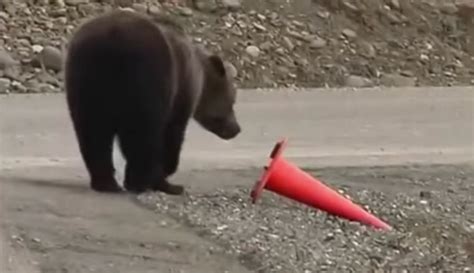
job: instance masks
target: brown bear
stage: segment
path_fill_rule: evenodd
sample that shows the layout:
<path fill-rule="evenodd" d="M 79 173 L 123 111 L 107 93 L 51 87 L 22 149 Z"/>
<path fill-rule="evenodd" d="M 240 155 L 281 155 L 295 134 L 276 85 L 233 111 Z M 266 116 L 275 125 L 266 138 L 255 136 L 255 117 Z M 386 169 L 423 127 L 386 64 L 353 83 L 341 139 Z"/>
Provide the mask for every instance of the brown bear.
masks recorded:
<path fill-rule="evenodd" d="M 166 18 L 148 16 L 125 10 L 116 10 L 91 19 L 78 28 L 69 42 L 65 63 L 65 85 L 67 105 L 82 157 L 90 177 L 90 185 L 93 190 L 101 192 L 118 192 L 123 190 L 116 182 L 112 156 L 113 140 L 117 137 L 121 151 L 126 161 L 124 187 L 128 192 L 139 193 L 149 190 L 178 195 L 183 193 L 185 187 L 168 183 L 168 177 L 176 172 L 187 125 L 190 118 L 194 118 L 202 127 L 223 139 L 229 140 L 237 136 L 241 129 L 234 112 L 236 93 L 231 73 L 226 70 L 226 65 L 221 58 L 192 43 L 179 26 Z"/>

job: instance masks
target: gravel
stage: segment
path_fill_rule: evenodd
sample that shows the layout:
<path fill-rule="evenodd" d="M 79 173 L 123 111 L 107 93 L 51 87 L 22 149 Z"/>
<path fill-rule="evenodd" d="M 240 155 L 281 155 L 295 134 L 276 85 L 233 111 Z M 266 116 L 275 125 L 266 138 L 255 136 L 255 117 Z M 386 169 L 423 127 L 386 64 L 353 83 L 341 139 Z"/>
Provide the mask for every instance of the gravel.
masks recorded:
<path fill-rule="evenodd" d="M 390 224 L 395 230 L 388 232 L 375 230 L 361 224 L 347 221 L 308 207 L 266 191 L 256 205 L 251 204 L 249 198 L 249 188 L 235 187 L 204 193 L 193 191 L 183 198 L 171 197 L 161 194 L 145 194 L 138 197 L 141 202 L 158 211 L 168 213 L 189 226 L 204 237 L 220 242 L 229 252 L 237 255 L 244 264 L 256 272 L 472 272 L 474 268 L 474 171 L 471 167 L 430 166 L 409 168 L 401 167 L 366 169 L 334 169 L 320 170 L 311 174 L 323 177 L 344 194 Z M 229 171 L 228 176 L 234 175 Z"/>

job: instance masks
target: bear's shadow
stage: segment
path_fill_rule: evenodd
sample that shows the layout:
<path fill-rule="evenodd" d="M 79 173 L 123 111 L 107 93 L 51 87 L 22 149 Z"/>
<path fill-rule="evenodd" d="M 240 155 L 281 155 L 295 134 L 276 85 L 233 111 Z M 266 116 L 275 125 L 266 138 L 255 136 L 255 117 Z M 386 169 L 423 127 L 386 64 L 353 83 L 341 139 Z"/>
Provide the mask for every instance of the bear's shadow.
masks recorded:
<path fill-rule="evenodd" d="M 58 189 L 76 193 L 90 193 L 91 191 L 87 180 L 79 179 L 54 178 L 36 178 L 16 176 L 14 177 L 8 177 L 8 179 L 2 178 L 0 176 L 0 179 L 4 179 L 10 183 L 18 184 L 18 183 L 36 187 Z M 119 192 L 114 194 L 120 194 Z"/>
<path fill-rule="evenodd" d="M 78 192 L 84 192 L 89 191 L 87 184 L 81 183 L 77 180 L 66 179 L 56 178 L 36 178 L 16 176 L 17 177 L 9 177 L 7 181 L 14 183 L 19 183 L 37 187 L 41 187 L 61 189 Z"/>

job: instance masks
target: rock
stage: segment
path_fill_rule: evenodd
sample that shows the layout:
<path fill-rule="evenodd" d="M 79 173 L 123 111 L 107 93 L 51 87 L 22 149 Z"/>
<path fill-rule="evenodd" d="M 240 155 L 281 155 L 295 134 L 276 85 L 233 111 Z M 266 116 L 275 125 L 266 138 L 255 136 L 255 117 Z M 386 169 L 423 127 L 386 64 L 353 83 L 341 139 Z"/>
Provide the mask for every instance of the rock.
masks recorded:
<path fill-rule="evenodd" d="M 43 64 L 47 69 L 51 69 L 55 71 L 57 71 L 61 70 L 62 66 L 63 59 L 62 52 L 58 49 L 54 47 L 48 46 L 46 46 L 36 57 L 35 61 L 37 65 L 43 63 Z"/>
<path fill-rule="evenodd" d="M 419 203 L 423 205 L 427 205 L 429 202 L 426 200 L 420 200 Z"/>
<path fill-rule="evenodd" d="M 66 0 L 64 1 L 66 5 L 75 6 L 82 5 L 80 4 L 85 4 L 89 3 L 89 0 Z"/>
<path fill-rule="evenodd" d="M 253 23 L 253 25 L 256 29 L 260 31 L 264 31 L 264 32 L 268 30 L 262 25 L 257 23 Z"/>
<path fill-rule="evenodd" d="M 54 1 L 57 6 L 60 7 L 64 7 L 65 5 L 65 4 L 64 0 L 56 0 Z"/>
<path fill-rule="evenodd" d="M 159 15 L 161 12 L 159 7 L 157 6 L 149 6 L 148 11 L 151 15 Z"/>
<path fill-rule="evenodd" d="M 122 11 L 132 12 L 136 12 L 136 10 L 134 8 L 130 7 L 119 7 L 118 9 Z"/>
<path fill-rule="evenodd" d="M 295 47 L 295 46 L 291 40 L 291 39 L 286 36 L 284 36 L 283 39 L 283 41 L 285 45 L 289 50 L 293 50 Z"/>
<path fill-rule="evenodd" d="M 237 10 L 241 8 L 241 0 L 222 0 L 222 5 L 226 8 L 232 10 Z"/>
<path fill-rule="evenodd" d="M 321 38 L 318 37 L 314 39 L 310 42 L 310 48 L 317 49 L 319 49 L 325 47 L 327 44 L 326 40 L 325 40 Z"/>
<path fill-rule="evenodd" d="M 187 7 L 183 7 L 179 9 L 180 14 L 184 16 L 192 16 L 193 14 L 193 13 L 192 9 L 191 9 Z"/>
<path fill-rule="evenodd" d="M 420 191 L 419 196 L 420 194 L 420 198 L 425 199 L 431 199 L 432 197 L 432 193 L 429 191 Z"/>
<path fill-rule="evenodd" d="M 272 47 L 273 46 L 271 42 L 269 41 L 267 41 L 260 45 L 260 49 L 265 51 L 266 50 L 270 50 Z"/>
<path fill-rule="evenodd" d="M 11 84 L 11 89 L 17 92 L 22 93 L 27 93 L 28 89 L 21 83 L 17 81 L 12 81 Z"/>
<path fill-rule="evenodd" d="M 130 7 L 130 9 L 135 1 L 133 0 L 113 0 L 115 5 L 121 7 Z"/>
<path fill-rule="evenodd" d="M 14 66 L 10 66 L 3 70 L 3 75 L 2 77 L 8 78 L 12 80 L 16 80 L 20 78 L 21 74 L 21 67 L 20 65 L 16 65 Z"/>
<path fill-rule="evenodd" d="M 393 9 L 400 10 L 401 7 L 400 4 L 399 0 L 390 0 L 389 4 Z"/>
<path fill-rule="evenodd" d="M 374 46 L 368 42 L 364 41 L 361 41 L 359 45 L 360 49 L 360 53 L 364 56 L 370 58 L 374 58 L 376 55 L 376 50 Z"/>
<path fill-rule="evenodd" d="M 396 74 L 383 74 L 380 79 L 380 81 L 381 85 L 391 87 L 409 87 L 416 86 L 416 81 L 417 81 L 415 77 L 409 77 Z"/>
<path fill-rule="evenodd" d="M 140 13 L 146 13 L 148 10 L 148 8 L 146 4 L 138 3 L 134 3 L 133 5 L 132 3 L 132 8 L 136 11 Z"/>
<path fill-rule="evenodd" d="M 295 31 L 289 30 L 287 31 L 289 35 L 297 39 L 301 40 L 305 40 L 304 34 L 303 36 L 301 33 Z"/>
<path fill-rule="evenodd" d="M 354 31 L 350 29 L 344 29 L 342 32 L 342 33 L 346 38 L 351 39 L 355 38 L 357 37 L 357 33 Z"/>
<path fill-rule="evenodd" d="M 474 12 L 474 1 L 470 0 L 456 0 L 458 1 L 454 1 L 454 2 L 458 9 L 464 9 L 468 11 L 469 12 Z"/>
<path fill-rule="evenodd" d="M 448 14 L 455 14 L 459 11 L 458 10 L 457 6 L 453 3 L 442 3 L 439 8 L 441 12 Z"/>
<path fill-rule="evenodd" d="M 403 20 L 394 13 L 389 11 L 387 11 L 386 10 L 385 15 L 392 24 L 400 24 L 402 21 Z"/>
<path fill-rule="evenodd" d="M 0 78 L 0 94 L 5 94 L 9 93 L 9 90 L 11 81 L 9 79 L 5 78 Z"/>
<path fill-rule="evenodd" d="M 354 12 L 358 12 L 360 9 L 356 6 L 354 4 L 350 3 L 347 1 L 341 1 L 343 6 L 344 7 L 348 10 Z"/>
<path fill-rule="evenodd" d="M 284 48 L 280 47 L 276 49 L 275 52 L 276 53 L 280 55 L 284 55 L 285 53 L 285 52 Z"/>
<path fill-rule="evenodd" d="M 58 85 L 58 80 L 52 75 L 44 71 L 43 71 L 36 75 L 36 78 L 39 82 L 44 83 L 48 83 L 52 85 Z"/>
<path fill-rule="evenodd" d="M 40 51 L 43 51 L 44 47 L 40 45 L 34 45 L 33 44 L 32 49 L 35 54 L 42 52 Z"/>
<path fill-rule="evenodd" d="M 49 93 L 58 92 L 59 90 L 59 89 L 50 84 L 46 83 L 39 83 L 38 88 L 39 86 L 39 91 L 42 93 Z"/>
<path fill-rule="evenodd" d="M 17 39 L 17 44 L 18 42 L 19 47 L 23 48 L 30 47 L 30 41 L 27 39 L 19 38 L 21 39 Z"/>
<path fill-rule="evenodd" d="M 258 57 L 260 53 L 260 49 L 256 46 L 250 45 L 252 46 L 247 46 L 245 50 L 247 54 L 253 57 Z"/>
<path fill-rule="evenodd" d="M 230 74 L 232 78 L 236 78 L 238 74 L 237 68 L 231 63 L 227 61 L 225 62 L 225 66 L 227 73 L 229 73 Z"/>
<path fill-rule="evenodd" d="M 8 52 L 3 50 L 0 47 L 0 70 L 3 70 L 10 67 L 19 64 L 17 63 L 19 62 L 12 58 Z"/>
<path fill-rule="evenodd" d="M 328 19 L 330 17 L 331 13 L 327 11 L 317 11 L 317 14 L 320 18 L 324 19 Z"/>
<path fill-rule="evenodd" d="M 303 66 L 304 67 L 309 65 L 309 61 L 305 58 L 299 58 L 293 61 L 299 66 Z"/>
<path fill-rule="evenodd" d="M 0 12 L 0 19 L 5 20 L 5 21 L 9 19 L 10 15 L 8 13 L 1 11 Z"/>
<path fill-rule="evenodd" d="M 95 5 L 91 3 L 87 4 L 84 4 L 82 5 L 78 8 L 82 14 L 87 16 L 89 14 L 95 14 L 99 12 L 98 9 L 97 5 Z M 133 8 L 132 10 L 134 11 Z"/>
<path fill-rule="evenodd" d="M 401 71 L 400 74 L 400 75 L 408 77 L 414 77 L 414 73 L 413 72 L 408 70 L 403 70 L 405 71 Z"/>
<path fill-rule="evenodd" d="M 271 12 L 270 17 L 269 15 L 270 20 L 274 21 L 278 19 L 279 17 L 278 13 L 274 12 Z"/>
<path fill-rule="evenodd" d="M 283 75 L 287 75 L 291 74 L 291 72 L 289 68 L 285 66 L 279 65 L 281 66 L 278 66 L 274 69 Z"/>
<path fill-rule="evenodd" d="M 468 32 L 470 32 L 469 36 L 474 37 L 474 1 L 470 0 L 466 0 L 464 1 L 460 1 L 456 4 L 457 10 L 456 15 L 460 18 L 462 22 L 468 26 Z"/>
<path fill-rule="evenodd" d="M 351 75 L 347 77 L 345 81 L 345 85 L 349 87 L 361 88 L 365 87 L 369 87 L 373 86 L 373 82 L 370 79 L 363 77 L 355 75 Z"/>
<path fill-rule="evenodd" d="M 6 23 L 2 20 L 0 20 L 0 33 L 6 33 L 7 31 Z M 0 40 L 0 46 L 4 45 L 3 44 L 3 40 L 1 38 Z"/>
<path fill-rule="evenodd" d="M 36 79 L 32 79 L 28 81 L 27 81 L 24 86 L 26 90 L 27 93 L 39 93 L 41 92 L 40 88 L 40 84 Z"/>
<path fill-rule="evenodd" d="M 61 17 L 57 18 L 55 23 L 57 24 L 66 25 L 67 25 L 68 21 L 67 17 Z"/>

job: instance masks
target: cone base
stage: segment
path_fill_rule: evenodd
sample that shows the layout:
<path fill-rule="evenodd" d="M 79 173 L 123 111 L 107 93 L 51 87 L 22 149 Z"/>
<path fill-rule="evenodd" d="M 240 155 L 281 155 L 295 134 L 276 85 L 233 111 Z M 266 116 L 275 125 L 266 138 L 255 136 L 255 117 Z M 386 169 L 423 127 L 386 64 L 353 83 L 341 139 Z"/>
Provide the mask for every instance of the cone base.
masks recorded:
<path fill-rule="evenodd" d="M 251 192 L 252 203 L 256 203 L 262 192 L 272 172 L 275 167 L 276 163 L 281 156 L 287 144 L 287 138 L 284 138 L 276 143 L 270 155 L 270 161 L 268 165 L 264 167 L 264 171 L 259 180 L 255 184 Z"/>

